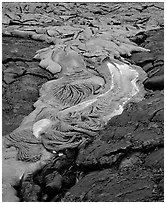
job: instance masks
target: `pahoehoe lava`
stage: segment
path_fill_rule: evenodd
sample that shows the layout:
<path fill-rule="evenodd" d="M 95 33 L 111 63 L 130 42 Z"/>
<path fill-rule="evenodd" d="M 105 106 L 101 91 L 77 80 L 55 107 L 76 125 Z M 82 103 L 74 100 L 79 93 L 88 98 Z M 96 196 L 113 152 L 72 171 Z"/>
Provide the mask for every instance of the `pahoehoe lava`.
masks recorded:
<path fill-rule="evenodd" d="M 116 201 L 163 201 L 163 193 L 163 90 L 164 86 L 162 49 L 163 44 L 162 3 L 44 3 L 3 3 L 3 68 L 3 94 L 5 118 L 10 118 L 9 110 L 13 104 L 15 117 L 19 122 L 6 132 L 3 138 L 3 201 L 92 201 L 103 201 L 107 202 Z M 31 47 L 24 53 L 20 51 L 26 47 L 31 42 Z M 30 105 L 26 114 L 24 112 L 27 100 Z M 22 109 L 23 101 L 25 105 L 22 114 L 18 114 Z M 78 14 L 82 8 L 86 13 Z M 156 19 L 156 15 L 160 16 L 160 22 Z M 21 83 L 24 90 L 21 93 Z M 53 9 L 57 7 L 57 14 Z M 18 102 L 14 101 L 18 96 Z M 11 49 L 7 48 L 13 45 Z"/>

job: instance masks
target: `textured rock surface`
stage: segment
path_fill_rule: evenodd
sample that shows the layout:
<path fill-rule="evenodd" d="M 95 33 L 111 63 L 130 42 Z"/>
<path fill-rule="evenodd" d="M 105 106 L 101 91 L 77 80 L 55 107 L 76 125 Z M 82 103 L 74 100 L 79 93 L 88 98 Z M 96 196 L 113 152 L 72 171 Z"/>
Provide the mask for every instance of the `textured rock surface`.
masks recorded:
<path fill-rule="evenodd" d="M 158 120 L 154 119 L 157 112 L 162 110 L 162 116 L 163 114 L 163 95 L 159 93 L 148 98 L 134 106 L 128 107 L 126 109 L 120 116 L 115 116 L 109 123 L 104 131 L 100 134 L 100 138 L 87 147 L 81 150 L 80 151 L 77 158 L 77 164 L 83 171 L 100 170 L 106 167 L 108 170 L 99 171 L 96 173 L 86 173 L 79 181 L 66 195 L 64 201 L 111 201 L 153 201 L 157 200 L 161 198 L 158 193 L 163 191 L 163 187 L 160 187 L 160 181 L 162 184 L 163 164 L 163 148 L 164 142 L 163 121 L 162 117 Z M 123 187 L 129 182 L 129 189 Z M 153 184 L 153 181 L 157 176 L 159 180 L 156 179 Z M 111 176 L 107 173 L 111 171 Z M 144 172 L 147 176 L 143 176 Z M 145 178 L 141 181 L 141 177 Z M 141 169 L 137 170 L 139 166 Z M 123 176 L 120 179 L 119 176 Z M 127 172 L 125 176 L 125 172 Z"/>
<path fill-rule="evenodd" d="M 11 3 L 3 3 L 3 10 L 3 135 L 8 134 L 9 140 L 3 144 L 14 146 L 19 149 L 19 155 L 15 150 L 18 159 L 36 161 L 41 158 L 38 164 L 34 163 L 27 163 L 23 169 L 24 175 L 19 186 L 13 188 L 12 180 L 16 184 L 14 177 L 6 171 L 4 177 L 4 201 L 18 201 L 18 195 L 21 201 L 125 201 L 163 201 L 163 194 L 164 190 L 163 183 L 163 127 L 164 119 L 163 90 L 163 3 L 68 3 L 21 3 L 17 4 Z M 57 101 L 49 98 L 45 92 L 60 84 L 66 73 L 71 74 L 78 70 L 88 70 L 88 75 L 93 88 L 89 90 L 82 86 L 82 82 L 78 82 L 86 96 L 76 100 L 76 106 L 83 100 L 87 100 L 93 90 L 94 98 L 103 93 L 109 89 L 111 80 L 110 73 L 115 75 L 114 82 L 120 89 L 122 99 L 129 87 L 121 82 L 117 84 L 120 70 L 124 77 L 125 73 L 122 69 L 101 65 L 104 58 L 110 58 L 112 62 L 116 63 L 120 60 L 125 67 L 128 62 L 141 66 L 149 78 L 145 81 L 145 74 L 139 76 L 140 82 L 144 81 L 147 92 L 143 101 L 136 103 L 129 103 L 121 115 L 121 111 L 111 115 L 112 119 L 98 133 L 101 113 L 87 121 L 87 117 L 90 113 L 88 109 L 83 109 L 81 119 L 73 118 L 71 124 L 71 115 L 66 118 L 66 111 L 73 102 L 66 103 L 65 98 L 61 98 L 62 106 L 57 105 Z M 65 114 L 59 114 L 57 118 L 59 122 L 54 127 L 54 132 L 46 131 L 47 136 L 34 138 L 33 131 L 35 127 L 39 128 L 39 132 L 43 133 L 38 125 L 34 126 L 34 122 L 44 118 L 51 118 L 55 121 L 55 115 L 52 108 L 48 109 L 48 104 L 54 105 L 54 111 L 62 108 Z M 75 133 L 78 138 L 90 138 L 79 149 L 69 150 L 65 148 L 63 151 L 46 154 L 45 148 L 54 151 L 56 146 L 48 141 L 71 143 L 75 140 L 76 147 L 80 142 L 75 138 L 70 140 Z M 55 80 L 45 83 L 40 92 L 40 98 L 34 105 L 36 109 L 34 110 L 33 103 L 38 100 L 40 86 L 48 80 Z M 47 107 L 44 112 L 37 113 L 43 105 Z M 131 68 L 136 69 L 139 73 L 143 73 L 140 68 L 130 65 Z M 113 88 L 114 99 L 116 100 L 118 91 Z M 17 169 L 17 161 L 15 157 L 13 168 Z M 6 149 L 4 155 L 10 155 L 10 149 Z M 35 52 L 45 47 L 44 51 L 39 51 L 35 57 Z M 104 78 L 105 89 L 101 89 Z M 115 109 L 114 104 L 109 111 Z M 107 110 L 105 115 L 110 115 Z M 60 89 L 59 85 L 55 93 Z M 107 106 L 107 102 L 101 109 Z M 71 147 L 68 143 L 65 147 Z M 83 58 L 77 57 L 76 53 Z M 51 47 L 47 48 L 50 43 Z"/>
<path fill-rule="evenodd" d="M 40 43 L 35 41 L 24 39 L 17 38 L 13 37 L 3 37 L 2 54 L 2 61 L 3 65 L 2 70 L 2 75 L 3 83 L 2 81 L 3 107 L 3 135 L 9 133 L 13 130 L 19 126 L 23 118 L 33 110 L 33 103 L 37 100 L 38 96 L 38 92 L 41 85 L 52 77 L 50 73 L 42 69 L 38 66 L 38 62 L 32 60 L 34 55 L 36 51 L 36 47 L 41 48 L 49 45 L 45 43 Z"/>
<path fill-rule="evenodd" d="M 147 88 L 153 90 L 162 90 L 164 87 L 164 48 L 163 44 L 164 36 L 164 29 L 162 28 L 158 30 L 156 30 L 148 31 L 142 34 L 138 34 L 133 40 L 140 43 L 138 44 L 152 51 L 149 53 L 135 53 L 130 57 L 131 61 L 137 65 L 142 67 L 147 73 L 148 75 L 148 79 L 144 82 L 145 88 Z M 144 42 L 139 42 L 139 38 L 144 38 Z"/>
<path fill-rule="evenodd" d="M 140 201 L 144 202 L 149 201 L 153 201 L 155 198 L 154 188 L 155 184 L 151 178 L 152 177 L 151 173 L 147 172 L 142 169 L 135 170 L 126 170 L 116 173 L 109 170 L 103 170 L 99 172 L 94 172 L 89 174 L 82 179 L 82 183 L 80 182 L 73 187 L 69 193 L 65 197 L 65 201 L 92 202 L 113 202 L 111 201 L 118 202 L 135 202 Z"/>

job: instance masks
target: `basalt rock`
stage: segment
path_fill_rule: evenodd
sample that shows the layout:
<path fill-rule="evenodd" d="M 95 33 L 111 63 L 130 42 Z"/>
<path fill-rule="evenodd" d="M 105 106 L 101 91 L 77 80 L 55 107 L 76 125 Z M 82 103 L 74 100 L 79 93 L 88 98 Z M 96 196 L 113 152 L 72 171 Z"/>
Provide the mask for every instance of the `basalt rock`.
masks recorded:
<path fill-rule="evenodd" d="M 75 53 L 69 52 L 69 60 L 67 66 L 62 66 L 64 70 L 64 76 L 56 81 L 50 81 L 43 85 L 40 91 L 40 98 L 35 104 L 36 109 L 28 116 L 24 120 L 19 128 L 6 137 L 8 146 L 10 145 L 14 145 L 19 149 L 18 158 L 22 160 L 30 160 L 39 159 L 40 157 L 39 149 L 41 148 L 39 144 L 43 144 L 46 149 L 50 151 L 58 151 L 67 148 L 74 148 L 84 143 L 87 136 L 93 137 L 97 134 L 96 131 L 102 129 L 104 124 L 114 116 L 122 113 L 124 105 L 129 101 L 138 101 L 142 100 L 144 93 L 141 83 L 146 75 L 137 67 L 133 67 L 137 70 L 132 69 L 132 66 L 123 63 L 116 60 L 107 60 L 103 62 L 103 69 L 108 69 L 109 77 L 102 78 L 100 75 L 96 76 L 87 71 L 81 63 L 81 58 Z M 43 123 L 44 127 L 38 127 L 43 124 L 40 121 L 46 120 L 50 121 L 47 125 Z M 26 143 L 23 145 L 21 141 L 27 142 L 28 146 L 26 147 Z M 32 150 L 33 146 L 35 147 L 35 151 Z M 30 140 L 33 145 L 30 146 Z M 35 134 L 36 138 L 33 138 Z M 22 148 L 24 145 L 26 148 Z M 33 156 L 30 156 L 31 152 Z M 40 125 L 35 124 L 40 123 Z"/>
<path fill-rule="evenodd" d="M 154 200 L 155 196 L 154 190 L 155 188 L 155 182 L 151 179 L 152 175 L 151 173 L 138 168 L 134 170 L 125 170 L 117 173 L 113 172 L 109 169 L 90 173 L 85 176 L 72 188 L 70 190 L 64 197 L 63 202 L 71 202 L 75 201 L 80 202 L 95 202 L 99 201 L 104 202 L 109 202 L 114 201 L 119 202 L 123 202 L 134 201 L 132 202 L 141 201 L 150 201 Z"/>
<path fill-rule="evenodd" d="M 84 173 L 80 176 L 79 180 L 66 194 L 62 201 L 69 201 L 73 202 L 77 201 L 81 202 L 90 201 L 92 202 L 97 201 L 134 201 L 138 200 L 147 201 L 159 201 L 163 200 L 163 152 L 164 141 L 163 122 L 163 95 L 159 92 L 151 95 L 150 97 L 148 94 L 144 100 L 136 104 L 129 104 L 120 116 L 113 117 L 108 123 L 104 130 L 100 132 L 100 137 L 92 143 L 80 150 L 77 159 L 77 164 Z M 146 174 L 144 182 L 141 184 L 141 176 L 143 172 Z M 142 193 L 139 185 L 146 185 L 142 188 L 144 189 Z M 124 178 L 117 181 L 116 179 L 119 179 L 119 174 Z M 161 113 L 157 120 L 156 116 L 158 112 Z M 138 178 L 132 177 L 138 173 Z M 131 189 L 126 190 L 130 185 Z M 114 183 L 112 178 L 116 178 Z M 126 179 L 125 175 L 130 176 Z M 133 183 L 134 179 L 137 183 Z M 108 178 L 111 178 L 111 183 Z M 108 170 L 101 170 L 105 168 Z M 128 180 L 130 184 L 127 185 Z"/>
<path fill-rule="evenodd" d="M 153 120 L 158 111 L 162 111 L 163 115 L 163 98 L 162 94 L 157 94 L 152 97 L 144 100 L 134 105 L 129 104 L 120 116 L 116 116 L 111 119 L 108 123 L 104 130 L 100 131 L 100 137 L 91 144 L 85 148 L 80 151 L 77 160 L 78 165 L 82 168 L 85 167 L 90 169 L 94 167 L 101 168 L 105 166 L 109 167 L 115 164 L 130 152 L 135 151 L 142 151 L 155 148 L 156 147 L 162 147 L 164 143 L 163 128 L 163 124 L 162 120 Z"/>
<path fill-rule="evenodd" d="M 13 167 L 18 175 L 5 173 L 3 179 L 5 194 L 4 201 L 17 201 L 19 196 L 24 201 L 158 201 L 163 199 L 163 159 L 162 155 L 163 143 L 163 92 L 145 92 L 144 87 L 148 89 L 163 89 L 163 59 L 160 53 L 161 43 L 156 41 L 155 37 L 162 40 L 163 30 L 159 28 L 163 27 L 163 4 L 158 3 L 115 3 L 106 4 L 98 3 L 90 4 L 91 9 L 87 9 L 87 3 L 18 3 L 3 3 L 3 35 L 10 45 L 5 46 L 3 52 L 3 88 L 5 111 L 9 111 L 13 109 L 16 114 L 22 114 L 19 127 L 13 131 L 9 130 L 2 143 L 7 148 L 3 152 L 5 169 L 11 160 L 16 163 Z M 21 182 L 18 195 L 13 187 L 16 176 Z M 13 146 L 17 149 L 12 158 L 8 154 Z M 22 110 L 21 106 L 22 101 L 28 101 Z M 24 56 L 22 42 L 27 52 L 27 56 Z M 142 57 L 141 52 L 147 56 L 146 61 Z M 148 47 L 149 39 L 154 43 Z M 17 106 L 13 105 L 18 97 Z M 27 115 L 21 122 L 23 115 Z M 152 163 L 154 168 L 149 168 Z M 29 43 L 33 48 L 29 49 Z M 127 61 L 122 57 L 128 57 Z M 154 18 L 158 14 L 158 19 Z M 136 51 L 136 55 L 131 55 Z"/>
<path fill-rule="evenodd" d="M 47 163 L 43 168 L 36 172 L 32 175 L 23 180 L 21 186 L 20 195 L 22 195 L 22 199 L 28 201 L 26 202 L 35 201 L 47 201 L 47 202 L 55 200 L 56 201 L 60 199 L 64 194 L 64 192 L 76 183 L 76 175 L 77 177 L 76 169 L 75 160 L 77 153 L 75 150 L 67 150 L 59 156 L 58 155 L 58 154 L 55 156 L 49 161 Z M 30 194 L 26 194 L 26 193 L 26 192 Z"/>
<path fill-rule="evenodd" d="M 42 48 L 49 45 L 45 43 L 41 43 L 31 40 L 12 37 L 3 37 L 2 54 L 2 59 L 3 67 L 2 71 L 3 87 L 4 88 L 3 95 L 3 112 L 2 116 L 3 118 L 2 122 L 3 128 L 3 135 L 7 134 L 11 132 L 19 126 L 23 118 L 30 113 L 33 109 L 33 103 L 37 100 L 38 96 L 38 90 L 41 85 L 52 77 L 51 74 L 44 70 L 39 67 L 37 62 L 32 59 L 36 51 L 35 47 Z"/>
<path fill-rule="evenodd" d="M 141 44 L 140 42 L 139 45 L 149 49 L 152 51 L 149 53 L 134 53 L 130 58 L 132 62 L 142 67 L 147 73 L 148 79 L 145 80 L 144 84 L 145 88 L 153 90 L 163 90 L 164 88 L 164 46 L 163 42 L 164 38 L 164 30 L 162 29 L 163 28 L 152 31 L 148 31 L 143 34 L 146 35 L 146 39 L 143 40 Z M 135 41 L 134 39 L 135 43 L 141 34 L 139 34 L 136 37 Z"/>
<path fill-rule="evenodd" d="M 146 75 L 139 67 L 132 67 L 132 65 L 116 60 L 104 60 L 102 65 L 110 75 L 104 78 L 97 74 L 95 75 L 88 71 L 83 63 L 81 65 L 81 58 L 74 52 L 69 50 L 69 56 L 67 56 L 69 62 L 66 66 L 62 66 L 64 72 L 61 78 L 54 82 L 51 81 L 43 85 L 40 92 L 40 98 L 35 104 L 36 109 L 22 121 L 21 126 L 3 138 L 6 148 L 13 146 L 18 149 L 17 159 L 22 161 L 31 162 L 36 162 L 42 158 L 42 153 L 45 149 L 53 153 L 69 148 L 75 148 L 80 146 L 86 142 L 87 138 L 96 138 L 99 130 L 103 128 L 106 123 L 114 116 L 122 113 L 124 105 L 129 101 L 138 101 L 142 100 L 145 93 L 142 85 L 141 84 Z M 50 176 L 55 179 L 55 181 L 59 183 L 56 189 L 61 189 L 62 182 L 59 176 Z M 112 156 L 111 161 L 114 162 L 122 155 L 120 152 L 119 156 Z M 54 187 L 55 188 L 54 182 L 52 183 L 46 184 L 46 189 Z M 37 188 L 36 187 L 30 184 L 29 188 L 30 192 Z M 41 121 L 47 119 L 49 124 L 44 124 L 44 128 Z M 105 159 L 101 157 L 100 162 L 101 164 L 105 163 Z M 35 193 L 30 200 L 36 200 Z M 68 101 L 70 94 L 73 98 Z M 87 118 L 90 113 L 89 121 Z M 108 159 L 106 158 L 107 163 L 109 163 Z"/>

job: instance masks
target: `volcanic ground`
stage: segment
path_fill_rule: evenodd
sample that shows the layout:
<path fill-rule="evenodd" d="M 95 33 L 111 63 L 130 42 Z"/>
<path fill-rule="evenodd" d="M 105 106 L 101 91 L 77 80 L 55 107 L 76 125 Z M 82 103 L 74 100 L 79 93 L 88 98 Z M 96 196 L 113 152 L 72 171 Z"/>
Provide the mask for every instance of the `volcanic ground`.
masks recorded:
<path fill-rule="evenodd" d="M 145 3 L 113 3 L 109 2 L 103 3 L 80 3 L 76 2 L 68 3 L 34 3 L 30 2 L 18 3 L 2 3 L 2 107 L 3 145 L 3 201 L 38 202 L 133 202 L 143 202 L 164 201 L 164 4 L 151 2 Z"/>

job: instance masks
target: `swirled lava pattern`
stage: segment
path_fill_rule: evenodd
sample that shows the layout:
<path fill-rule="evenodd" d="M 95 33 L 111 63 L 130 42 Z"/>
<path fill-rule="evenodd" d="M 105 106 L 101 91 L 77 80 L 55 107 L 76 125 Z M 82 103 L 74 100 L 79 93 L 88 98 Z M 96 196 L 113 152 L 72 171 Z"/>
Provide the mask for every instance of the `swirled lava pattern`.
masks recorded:
<path fill-rule="evenodd" d="M 137 102 L 143 99 L 145 92 L 142 83 L 146 77 L 146 73 L 141 68 L 122 61 L 110 58 L 107 58 L 102 61 L 100 66 L 97 67 L 93 70 L 88 68 L 82 55 L 71 49 L 70 47 L 56 46 L 51 46 L 49 47 L 38 51 L 35 58 L 40 60 L 40 66 L 48 70 L 54 74 L 59 73 L 59 78 L 45 83 L 40 90 L 40 96 L 38 100 L 34 105 L 35 109 L 32 113 L 25 118 L 19 128 L 18 128 L 10 134 L 6 136 L 6 145 L 18 147 L 18 159 L 28 161 L 36 161 L 40 158 L 42 149 L 45 148 L 49 151 L 56 152 L 68 148 L 73 148 L 81 146 L 88 138 L 96 137 L 98 133 L 111 118 L 122 113 L 125 105 L 130 102 Z"/>

